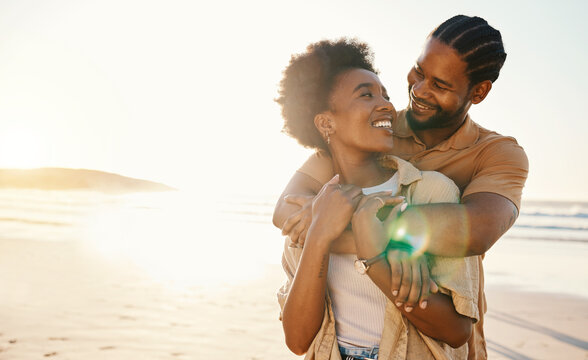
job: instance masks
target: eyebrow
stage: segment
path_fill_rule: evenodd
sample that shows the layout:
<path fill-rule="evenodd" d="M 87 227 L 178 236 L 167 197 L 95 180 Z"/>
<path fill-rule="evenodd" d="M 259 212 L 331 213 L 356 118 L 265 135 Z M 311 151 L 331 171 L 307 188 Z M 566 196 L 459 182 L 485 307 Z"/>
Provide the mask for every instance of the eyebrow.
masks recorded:
<path fill-rule="evenodd" d="M 445 85 L 446 86 L 450 88 L 452 88 L 454 87 L 453 84 L 450 83 L 444 80 L 437 77 L 433 77 L 433 78 L 435 81 Z M 422 70 L 421 66 L 417 63 L 415 63 L 415 67 L 421 71 L 423 71 Z"/>
<path fill-rule="evenodd" d="M 354 88 L 353 92 L 355 92 L 364 87 L 369 88 L 370 88 L 374 85 L 370 83 L 362 83 L 358 85 Z"/>

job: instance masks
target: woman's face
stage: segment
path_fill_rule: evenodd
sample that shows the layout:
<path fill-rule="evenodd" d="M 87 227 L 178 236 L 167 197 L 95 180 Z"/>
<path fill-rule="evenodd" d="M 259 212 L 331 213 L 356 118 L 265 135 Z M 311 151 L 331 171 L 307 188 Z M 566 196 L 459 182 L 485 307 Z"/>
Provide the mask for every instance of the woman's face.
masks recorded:
<path fill-rule="evenodd" d="M 351 69 L 338 75 L 331 94 L 329 112 L 334 124 L 334 130 L 331 135 L 331 145 L 332 151 L 336 151 L 344 147 L 369 153 L 386 152 L 392 150 L 392 123 L 396 117 L 396 110 L 389 100 L 386 90 L 375 73 L 363 69 Z"/>

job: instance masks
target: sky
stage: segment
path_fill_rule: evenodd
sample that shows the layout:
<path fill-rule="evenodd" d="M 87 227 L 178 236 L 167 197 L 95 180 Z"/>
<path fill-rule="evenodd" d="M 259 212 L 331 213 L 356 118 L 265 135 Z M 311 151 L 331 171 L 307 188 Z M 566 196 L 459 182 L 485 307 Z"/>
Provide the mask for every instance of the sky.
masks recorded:
<path fill-rule="evenodd" d="M 381 79 L 397 109 L 407 106 L 407 73 L 413 65 L 430 30 L 455 14 L 479 15 L 501 31 L 508 56 L 500 76 L 488 97 L 469 111 L 472 118 L 482 126 L 517 139 L 529 157 L 530 171 L 523 199 L 588 200 L 587 117 L 582 105 L 588 95 L 588 25 L 584 18 L 588 8 L 585 1 L 376 1 L 236 1 L 56 0 L 0 0 L 0 168 L 62 167 L 96 169 L 165 183 L 171 186 L 212 194 L 279 194 L 295 170 L 312 153 L 281 132 L 282 120 L 275 100 L 281 73 L 292 54 L 301 52 L 309 43 L 328 38 L 354 37 L 370 44 Z"/>

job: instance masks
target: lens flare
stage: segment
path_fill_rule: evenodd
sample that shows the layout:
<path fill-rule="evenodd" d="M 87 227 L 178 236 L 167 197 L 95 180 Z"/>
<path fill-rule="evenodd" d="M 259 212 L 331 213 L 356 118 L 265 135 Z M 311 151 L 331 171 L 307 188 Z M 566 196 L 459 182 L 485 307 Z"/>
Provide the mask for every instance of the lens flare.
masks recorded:
<path fill-rule="evenodd" d="M 385 224 L 388 237 L 391 240 L 405 242 L 409 243 L 413 248 L 413 256 L 418 256 L 424 254 L 431 244 L 435 240 L 435 236 L 427 219 L 418 207 L 412 207 L 408 216 L 401 216 Z M 471 239 L 469 231 L 470 227 L 469 219 L 465 210 L 460 215 L 452 211 L 452 216 L 457 216 L 459 220 L 454 223 L 459 224 L 460 228 L 456 228 L 454 232 L 456 237 L 461 237 L 455 241 L 461 241 L 465 253 L 460 257 L 428 256 L 429 266 L 432 275 L 438 284 L 449 284 L 457 281 L 455 278 L 468 272 L 468 269 L 478 265 L 471 263 L 469 268 L 466 263 L 478 261 L 478 257 L 466 257 L 465 249 L 468 247 L 467 239 Z"/>
<path fill-rule="evenodd" d="M 422 225 L 415 230 L 408 230 L 407 221 L 400 217 L 387 226 L 387 234 L 389 239 L 410 244 L 413 249 L 413 254 L 418 255 L 423 254 L 427 246 L 429 240 L 428 231 L 428 227 Z M 424 223 L 422 220 L 420 223 Z"/>

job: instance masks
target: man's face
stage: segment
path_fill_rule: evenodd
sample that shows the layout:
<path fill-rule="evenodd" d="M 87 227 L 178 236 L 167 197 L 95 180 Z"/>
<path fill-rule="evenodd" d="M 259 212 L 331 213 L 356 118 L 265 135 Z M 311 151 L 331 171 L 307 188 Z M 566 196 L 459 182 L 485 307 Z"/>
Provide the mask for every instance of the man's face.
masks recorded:
<path fill-rule="evenodd" d="M 463 121 L 471 104 L 471 94 L 469 80 L 466 74 L 467 65 L 453 48 L 433 38 L 429 38 L 415 65 L 408 74 L 409 105 L 406 115 L 409 124 L 413 130 L 425 130 L 429 129 L 459 127 Z"/>

